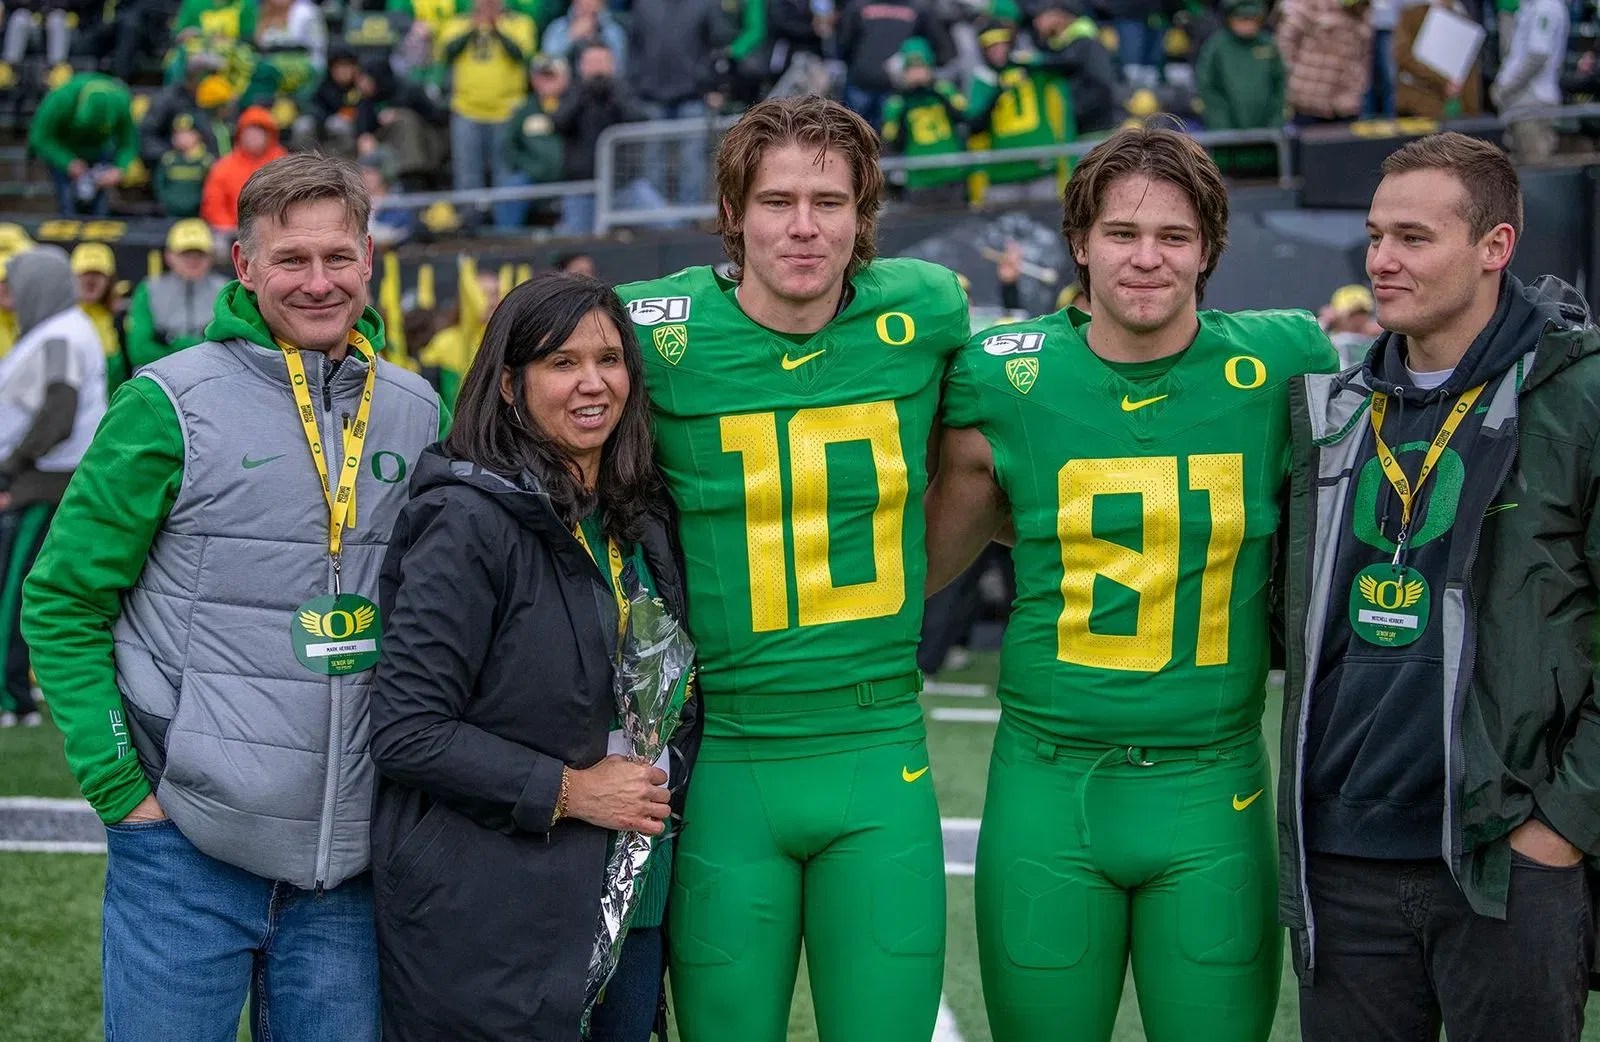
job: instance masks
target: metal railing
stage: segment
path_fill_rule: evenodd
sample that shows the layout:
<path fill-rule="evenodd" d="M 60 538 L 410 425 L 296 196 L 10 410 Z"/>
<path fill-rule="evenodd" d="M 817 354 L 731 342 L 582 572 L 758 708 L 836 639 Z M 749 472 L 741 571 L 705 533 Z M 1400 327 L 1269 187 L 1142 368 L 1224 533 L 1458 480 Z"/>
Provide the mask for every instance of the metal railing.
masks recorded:
<path fill-rule="evenodd" d="M 619 189 L 636 175 L 622 154 L 626 150 L 681 141 L 701 134 L 713 139 L 735 123 L 734 116 L 613 125 L 600 134 L 596 148 L 596 234 L 604 234 L 617 227 L 680 221 L 708 220 L 716 216 L 715 202 L 709 197 L 700 202 L 653 206 L 646 210 L 631 210 L 619 204 Z M 1069 143 L 1003 150 L 967 151 L 935 156 L 883 158 L 880 165 L 888 175 L 904 172 L 958 168 L 977 168 L 991 164 L 1035 160 L 1046 161 L 1082 155 L 1099 143 L 1096 137 Z M 1277 151 L 1281 183 L 1289 187 L 1293 178 L 1292 140 L 1282 127 L 1258 130 L 1196 132 L 1193 137 L 1205 146 L 1270 145 Z"/>
<path fill-rule="evenodd" d="M 916 157 L 894 156 L 880 160 L 880 166 L 887 175 L 903 172 L 986 166 L 992 164 L 1038 160 L 1043 161 L 1084 155 L 1099 144 L 1104 136 L 1100 135 L 1068 143 L 1000 150 L 974 151 Z M 1285 128 L 1265 128 L 1256 130 L 1220 131 L 1198 131 L 1188 135 L 1204 147 L 1271 145 L 1277 150 L 1281 186 L 1292 187 L 1293 175 L 1292 138 Z"/>
<path fill-rule="evenodd" d="M 438 203 L 445 203 L 456 207 L 490 205 L 497 202 L 524 201 L 595 193 L 599 185 L 595 180 L 551 182 L 519 186 L 453 191 L 403 193 L 389 194 L 373 201 L 373 211 L 422 210 Z"/>
<path fill-rule="evenodd" d="M 618 124 L 603 130 L 597 139 L 595 176 L 598 186 L 595 210 L 595 233 L 604 235 L 614 227 L 682 221 L 708 220 L 716 216 L 715 201 L 708 195 L 701 203 L 672 204 L 632 213 L 618 206 L 618 189 L 642 174 L 631 170 L 619 160 L 619 152 L 626 148 L 664 145 L 706 135 L 708 163 L 716 140 L 737 121 L 737 116 L 710 116 L 705 117 Z"/>
<path fill-rule="evenodd" d="M 595 196 L 595 234 L 605 235 L 615 228 L 712 220 L 717 212 L 709 191 L 698 201 L 630 208 L 623 203 L 629 183 L 646 175 L 642 164 L 633 159 L 645 149 L 703 138 L 707 164 L 719 137 L 738 120 L 736 116 L 715 116 L 621 124 L 603 130 L 597 141 L 594 179 L 478 190 L 393 194 L 374 203 L 381 210 L 419 210 L 443 201 L 458 207 L 486 205 L 502 201 L 547 199 L 589 194 Z M 880 162 L 889 177 L 915 171 L 981 167 L 997 163 L 1053 160 L 1084 155 L 1099 142 L 1092 137 L 1069 143 L 1003 150 L 969 151 L 922 157 L 890 156 Z M 1191 136 L 1204 147 L 1270 146 L 1276 151 L 1279 186 L 1292 189 L 1296 182 L 1296 145 L 1302 130 L 1293 126 L 1252 130 L 1193 132 Z M 1554 121 L 1600 118 L 1600 102 L 1538 108 L 1516 113 L 1516 120 L 1547 119 Z M 1347 125 L 1380 132 L 1379 136 L 1424 133 L 1441 125 L 1427 120 L 1401 120 L 1360 121 Z M 1504 117 L 1484 116 L 1449 121 L 1448 126 L 1468 130 L 1492 130 L 1507 125 Z"/>

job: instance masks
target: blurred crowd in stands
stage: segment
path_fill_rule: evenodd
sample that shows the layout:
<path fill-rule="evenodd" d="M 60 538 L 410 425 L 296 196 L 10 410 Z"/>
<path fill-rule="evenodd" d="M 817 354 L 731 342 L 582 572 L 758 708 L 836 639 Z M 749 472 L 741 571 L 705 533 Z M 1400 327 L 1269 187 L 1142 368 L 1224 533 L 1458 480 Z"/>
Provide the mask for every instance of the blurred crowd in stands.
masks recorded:
<path fill-rule="evenodd" d="M 642 146 L 614 184 L 634 208 L 703 202 L 715 121 L 768 94 L 829 91 L 881 128 L 888 152 L 922 157 L 1054 145 L 1097 135 L 1130 118 L 1166 111 L 1192 129 L 1243 131 L 1404 116 L 1438 119 L 1496 111 L 1510 122 L 1510 142 L 1524 160 L 1540 161 L 1559 148 L 1551 122 L 1517 116 L 1600 91 L 1595 0 L 1086 0 L 541 0 L 325 0 L 19 0 L 5 5 L 0 55 L 0 111 L 26 112 L 28 146 L 50 175 L 62 214 L 149 213 L 201 218 L 220 236 L 231 232 L 238 190 L 252 171 L 285 149 L 318 148 L 359 158 L 375 195 L 582 182 L 595 177 L 596 141 L 613 124 L 668 119 L 704 122 Z M 576 235 L 593 230 L 593 195 L 574 190 L 539 199 L 499 199 L 480 206 L 379 209 L 374 236 L 392 244 L 427 230 L 548 228 Z M 1069 170 L 1066 159 L 1031 159 L 973 166 L 920 164 L 903 175 L 903 190 L 929 199 L 976 202 L 1052 191 Z M 1468 72 L 1452 80 L 1415 44 L 1426 20 L 1438 8 L 1484 31 Z M 1274 169 L 1271 146 L 1241 144 L 1218 155 L 1233 174 Z"/>

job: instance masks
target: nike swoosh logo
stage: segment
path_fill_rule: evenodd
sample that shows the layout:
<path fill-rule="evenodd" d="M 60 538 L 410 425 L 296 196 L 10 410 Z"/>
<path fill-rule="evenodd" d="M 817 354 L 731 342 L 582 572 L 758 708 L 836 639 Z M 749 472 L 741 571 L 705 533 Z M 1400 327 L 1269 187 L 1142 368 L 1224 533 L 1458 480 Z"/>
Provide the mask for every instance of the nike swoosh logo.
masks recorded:
<path fill-rule="evenodd" d="M 242 467 L 245 469 L 252 469 L 269 463 L 281 458 L 285 454 L 279 454 L 272 456 L 253 460 L 246 454 L 242 460 Z"/>
<path fill-rule="evenodd" d="M 1520 505 L 1516 503 L 1506 503 L 1491 506 L 1484 513 L 1485 518 L 1497 513 L 1516 509 Z"/>
<path fill-rule="evenodd" d="M 825 353 L 827 349 L 823 349 L 803 356 L 797 359 L 790 359 L 786 353 L 783 355 L 781 362 L 782 368 L 787 371 L 791 371 L 803 365 L 813 359 Z"/>
<path fill-rule="evenodd" d="M 1160 401 L 1164 400 L 1167 396 L 1166 394 L 1142 400 L 1135 402 L 1130 400 L 1128 396 L 1124 396 L 1121 402 L 1121 407 L 1124 412 L 1133 412 Z"/>
<path fill-rule="evenodd" d="M 914 782 L 928 772 L 930 766 L 925 766 L 914 772 L 907 767 L 902 766 L 902 777 L 905 782 L 910 783 Z"/>
<path fill-rule="evenodd" d="M 1235 794 L 1232 799 L 1232 803 L 1233 809 L 1237 812 L 1242 812 L 1252 805 L 1263 793 L 1265 789 L 1259 789 L 1254 793 L 1242 800 Z"/>

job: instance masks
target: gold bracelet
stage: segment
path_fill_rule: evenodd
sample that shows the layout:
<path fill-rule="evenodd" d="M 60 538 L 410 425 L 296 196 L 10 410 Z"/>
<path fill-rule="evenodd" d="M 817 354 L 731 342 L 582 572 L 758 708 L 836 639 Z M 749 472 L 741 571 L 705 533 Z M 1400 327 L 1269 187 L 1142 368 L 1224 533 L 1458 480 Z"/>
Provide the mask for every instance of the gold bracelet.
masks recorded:
<path fill-rule="evenodd" d="M 570 791 L 570 783 L 571 771 L 569 767 L 563 766 L 558 795 L 551 821 L 552 826 L 566 816 Z"/>

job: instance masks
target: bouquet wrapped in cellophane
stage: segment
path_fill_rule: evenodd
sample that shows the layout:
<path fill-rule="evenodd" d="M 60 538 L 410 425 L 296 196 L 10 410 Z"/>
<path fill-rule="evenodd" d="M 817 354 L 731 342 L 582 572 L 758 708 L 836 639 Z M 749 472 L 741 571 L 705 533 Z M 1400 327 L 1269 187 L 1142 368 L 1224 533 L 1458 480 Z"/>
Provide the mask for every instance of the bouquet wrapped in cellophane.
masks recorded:
<path fill-rule="evenodd" d="M 661 600 L 647 593 L 630 567 L 621 578 L 630 607 L 621 640 L 614 694 L 618 719 L 631 757 L 646 764 L 659 761 L 680 724 L 683 700 L 676 695 L 689 678 L 696 650 L 686 631 Z M 590 961 L 582 1024 L 585 1038 L 594 1006 L 616 967 L 637 902 L 645 868 L 652 850 L 653 838 L 636 831 L 619 832 L 606 867 L 597 934 Z"/>

